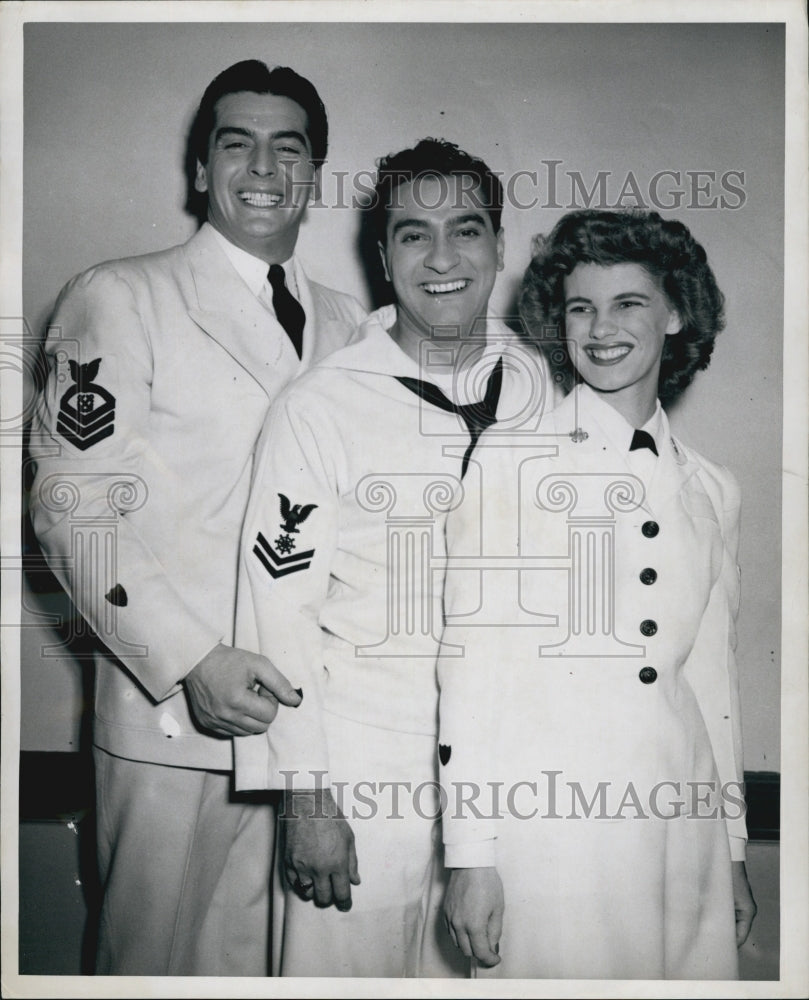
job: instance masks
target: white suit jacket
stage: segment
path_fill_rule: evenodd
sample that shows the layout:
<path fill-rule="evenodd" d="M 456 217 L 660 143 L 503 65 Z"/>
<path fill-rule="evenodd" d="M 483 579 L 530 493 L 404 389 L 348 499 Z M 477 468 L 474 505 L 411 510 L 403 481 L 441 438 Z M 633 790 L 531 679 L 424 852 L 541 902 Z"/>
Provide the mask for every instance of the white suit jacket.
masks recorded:
<path fill-rule="evenodd" d="M 218 642 L 233 642 L 238 542 L 248 494 L 255 443 L 272 399 L 297 373 L 355 338 L 365 312 L 355 299 L 308 280 L 299 267 L 296 272 L 300 300 L 306 313 L 303 358 L 299 361 L 283 328 L 243 283 L 207 224 L 184 245 L 149 255 L 100 264 L 70 281 L 60 296 L 45 346 L 51 368 L 33 420 L 31 449 L 37 468 L 30 505 L 36 534 L 53 571 L 110 655 L 97 665 L 95 743 L 127 758 L 206 768 L 231 768 L 231 741 L 203 734 L 194 726 L 180 681 Z"/>

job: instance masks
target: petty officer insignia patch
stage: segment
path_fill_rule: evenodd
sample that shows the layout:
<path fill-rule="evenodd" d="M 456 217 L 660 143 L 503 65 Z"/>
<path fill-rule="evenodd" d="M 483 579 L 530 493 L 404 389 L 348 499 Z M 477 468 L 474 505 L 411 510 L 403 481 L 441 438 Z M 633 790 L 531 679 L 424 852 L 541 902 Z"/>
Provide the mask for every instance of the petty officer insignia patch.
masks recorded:
<path fill-rule="evenodd" d="M 314 548 L 288 555 L 294 547 L 294 540 L 287 535 L 283 535 L 276 539 L 273 547 L 261 532 L 258 532 L 253 552 L 270 575 L 276 579 L 308 568 L 315 553 Z"/>
<path fill-rule="evenodd" d="M 263 534 L 258 532 L 253 552 L 270 575 L 276 579 L 290 574 L 308 569 L 315 553 L 315 548 L 293 553 L 295 542 L 288 534 L 281 534 L 271 545 Z"/>
<path fill-rule="evenodd" d="M 285 495 L 279 493 L 281 521 L 279 527 L 281 532 L 271 545 L 260 531 L 258 534 L 253 552 L 273 578 L 277 578 L 307 569 L 316 550 L 312 549 L 293 553 L 297 543 L 291 535 L 299 533 L 298 525 L 303 523 L 318 506 L 314 504 L 292 504 Z"/>
<path fill-rule="evenodd" d="M 70 443 L 83 451 L 114 433 L 115 403 L 114 396 L 106 389 L 95 382 L 102 359 L 97 359 L 81 366 L 74 360 L 69 361 L 70 372 L 74 382 L 61 398 L 56 430 Z"/>

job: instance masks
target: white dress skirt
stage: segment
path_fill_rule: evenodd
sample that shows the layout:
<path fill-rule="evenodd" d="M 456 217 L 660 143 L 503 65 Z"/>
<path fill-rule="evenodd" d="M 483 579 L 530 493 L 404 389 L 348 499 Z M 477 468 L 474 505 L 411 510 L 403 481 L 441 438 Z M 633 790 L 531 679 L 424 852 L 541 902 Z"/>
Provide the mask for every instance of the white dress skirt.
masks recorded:
<path fill-rule="evenodd" d="M 504 884 L 505 912 L 498 967 L 477 974 L 519 978 L 732 979 L 738 976 L 730 857 L 743 858 L 745 837 L 738 694 L 733 646 L 739 583 L 735 555 L 739 494 L 729 473 L 673 441 L 666 432 L 657 470 L 646 490 L 596 423 L 600 401 L 585 389 L 572 422 L 570 397 L 544 422 L 538 436 L 508 448 L 489 431 L 476 450 L 477 479 L 467 476 L 465 501 L 447 520 L 449 557 L 464 560 L 448 573 L 446 589 L 447 630 L 438 672 L 441 685 L 440 772 L 445 796 L 444 836 L 450 868 L 495 864 Z M 582 422 L 588 435 L 576 441 L 567 431 Z"/>

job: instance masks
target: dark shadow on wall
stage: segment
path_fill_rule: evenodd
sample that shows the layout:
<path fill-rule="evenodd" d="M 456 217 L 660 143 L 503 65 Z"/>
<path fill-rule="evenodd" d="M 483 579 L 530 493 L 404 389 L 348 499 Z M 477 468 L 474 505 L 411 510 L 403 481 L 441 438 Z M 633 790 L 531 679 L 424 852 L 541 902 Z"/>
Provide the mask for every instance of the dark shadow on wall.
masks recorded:
<path fill-rule="evenodd" d="M 197 191 L 195 185 L 197 161 L 195 128 L 196 124 L 196 108 L 195 113 L 189 121 L 186 132 L 182 168 L 186 181 L 186 199 L 183 207 L 187 214 L 196 219 L 199 227 L 206 221 L 207 213 L 207 193 Z"/>
<path fill-rule="evenodd" d="M 360 216 L 356 247 L 361 264 L 368 297 L 374 310 L 394 302 L 395 298 L 392 285 L 386 279 L 380 253 L 378 232 L 374 215 L 373 199 L 367 195 L 357 199 Z"/>

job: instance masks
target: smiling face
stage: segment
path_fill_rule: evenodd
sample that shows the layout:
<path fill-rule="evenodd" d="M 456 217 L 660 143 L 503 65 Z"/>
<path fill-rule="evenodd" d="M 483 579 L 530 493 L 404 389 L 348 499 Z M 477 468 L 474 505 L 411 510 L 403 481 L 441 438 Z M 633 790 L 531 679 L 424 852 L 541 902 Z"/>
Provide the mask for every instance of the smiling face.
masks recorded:
<path fill-rule="evenodd" d="M 396 187 L 395 205 L 388 211 L 386 245 L 380 248 L 387 278 L 392 282 L 397 300 L 397 323 L 391 334 L 407 354 L 417 359 L 420 340 L 431 337 L 435 327 L 456 328 L 461 337 L 469 336 L 478 318 L 485 317 L 496 274 L 503 266 L 503 231 L 494 232 L 490 216 L 467 176 L 424 176 Z"/>
<path fill-rule="evenodd" d="M 216 103 L 214 127 L 209 138 L 207 164 L 197 163 L 195 188 L 208 194 L 208 221 L 233 244 L 269 263 L 282 262 L 291 256 L 309 198 L 315 191 L 316 171 L 312 164 L 306 113 L 296 102 L 286 97 L 248 92 L 226 94 Z"/>
<path fill-rule="evenodd" d="M 643 424 L 653 414 L 657 395 L 659 369 L 666 336 L 675 335 L 681 329 L 681 320 L 655 278 L 638 263 L 625 263 L 603 266 L 591 263 L 580 263 L 564 280 L 566 337 L 574 365 L 585 382 L 636 426 Z"/>

